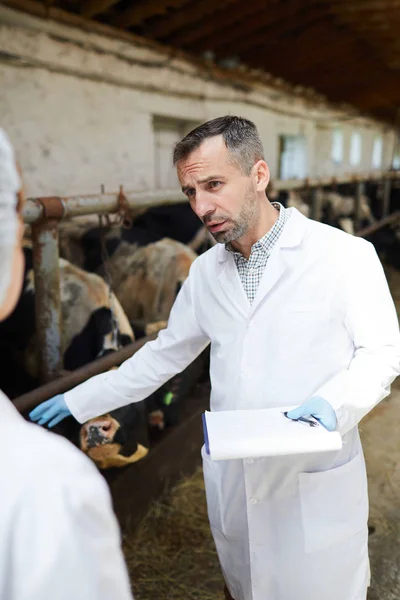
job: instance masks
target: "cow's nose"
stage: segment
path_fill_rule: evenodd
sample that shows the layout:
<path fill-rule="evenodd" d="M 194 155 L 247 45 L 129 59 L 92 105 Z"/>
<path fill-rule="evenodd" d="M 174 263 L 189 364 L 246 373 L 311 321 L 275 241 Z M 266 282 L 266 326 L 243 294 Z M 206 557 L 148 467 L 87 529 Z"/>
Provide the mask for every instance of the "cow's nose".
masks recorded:
<path fill-rule="evenodd" d="M 111 420 L 105 419 L 103 420 L 95 420 L 88 423 L 83 427 L 86 433 L 87 441 L 88 448 L 108 443 L 112 441 L 112 425 Z"/>
<path fill-rule="evenodd" d="M 86 426 L 89 431 L 93 430 L 97 430 L 107 432 L 111 430 L 112 425 L 111 420 L 107 419 L 93 419 L 86 424 Z"/>
<path fill-rule="evenodd" d="M 107 432 L 111 430 L 112 425 L 110 421 L 104 421 L 100 426 L 101 430 L 105 432 Z"/>

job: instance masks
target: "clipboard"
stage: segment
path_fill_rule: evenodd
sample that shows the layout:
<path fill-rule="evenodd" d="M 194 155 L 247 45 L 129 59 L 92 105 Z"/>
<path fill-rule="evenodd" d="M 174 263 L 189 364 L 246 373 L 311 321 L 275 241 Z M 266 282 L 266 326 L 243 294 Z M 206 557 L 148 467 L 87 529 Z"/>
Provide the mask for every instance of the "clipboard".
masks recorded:
<path fill-rule="evenodd" d="M 339 451 L 342 447 L 342 437 L 338 431 L 329 432 L 324 427 L 314 420 L 312 427 L 308 421 L 295 421 L 286 417 L 283 413 L 296 407 L 284 407 L 280 408 L 226 411 L 207 411 L 202 414 L 205 449 L 212 460 L 225 460 L 302 454 L 335 451 Z"/>

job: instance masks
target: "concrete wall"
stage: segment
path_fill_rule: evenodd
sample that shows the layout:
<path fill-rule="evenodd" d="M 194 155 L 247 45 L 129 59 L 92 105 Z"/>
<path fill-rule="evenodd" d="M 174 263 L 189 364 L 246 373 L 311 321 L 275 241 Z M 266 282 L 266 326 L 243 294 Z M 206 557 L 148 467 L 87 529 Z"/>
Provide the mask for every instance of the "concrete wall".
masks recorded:
<path fill-rule="evenodd" d="M 381 124 L 365 118 L 355 118 L 322 102 L 312 104 L 304 99 L 262 84 L 237 85 L 219 80 L 189 61 L 168 56 L 161 50 L 138 44 L 133 44 L 32 17 L 0 6 L 0 126 L 7 130 L 15 146 L 24 174 L 28 195 L 96 193 L 104 183 L 106 191 L 116 191 L 121 183 L 128 190 L 150 190 L 160 186 L 164 180 L 172 185 L 169 164 L 156 164 L 168 160 L 168 138 L 172 141 L 191 125 L 224 114 L 239 114 L 253 120 L 257 125 L 265 147 L 266 158 L 275 178 L 279 173 L 279 135 L 304 135 L 307 142 L 307 170 L 310 177 L 349 172 L 349 147 L 352 130 L 359 129 L 363 138 L 363 156 L 358 171 L 371 171 L 373 136 L 384 135 L 384 168 L 390 165 L 394 135 Z M 332 128 L 336 126 L 342 127 L 344 132 L 344 156 L 342 164 L 334 165 L 330 157 Z M 166 133 L 160 132 L 160 116 L 167 119 Z"/>

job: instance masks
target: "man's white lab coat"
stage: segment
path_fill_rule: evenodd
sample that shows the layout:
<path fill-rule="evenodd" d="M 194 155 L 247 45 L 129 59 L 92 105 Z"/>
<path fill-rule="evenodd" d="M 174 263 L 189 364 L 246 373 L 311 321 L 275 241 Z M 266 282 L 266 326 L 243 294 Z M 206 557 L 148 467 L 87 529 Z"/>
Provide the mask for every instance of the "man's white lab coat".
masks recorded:
<path fill-rule="evenodd" d="M 251 307 L 242 286 L 232 255 L 220 244 L 197 258 L 171 312 L 168 328 L 115 371 L 97 376 L 66 394 L 66 401 L 75 417 L 81 421 L 145 397 L 188 364 L 211 342 L 211 410 L 256 409 L 300 404 L 312 396 L 321 395 L 335 408 L 344 443 L 342 451 L 314 455 L 213 462 L 202 452 L 210 523 L 226 581 L 235 600 L 365 600 L 369 577 L 367 516 L 368 512 L 367 481 L 357 425 L 361 418 L 389 393 L 391 383 L 400 372 L 400 341 L 397 317 L 382 268 L 372 244 L 306 218 L 294 210 L 271 254 L 254 301 Z"/>
<path fill-rule="evenodd" d="M 24 420 L 4 394 L 0 392 L 0 413 L 3 449 L 0 470 L 1 487 L 0 502 L 0 600 L 133 600 L 128 577 L 121 550 L 118 524 L 112 512 L 111 501 L 106 484 L 90 460 L 66 440 Z"/>

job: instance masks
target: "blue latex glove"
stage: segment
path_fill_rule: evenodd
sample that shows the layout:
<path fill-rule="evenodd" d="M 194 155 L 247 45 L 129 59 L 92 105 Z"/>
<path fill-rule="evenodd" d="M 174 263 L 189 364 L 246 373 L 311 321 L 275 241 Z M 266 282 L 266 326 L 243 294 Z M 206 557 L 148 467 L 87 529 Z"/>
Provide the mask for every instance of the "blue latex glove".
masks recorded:
<path fill-rule="evenodd" d="M 49 428 L 54 426 L 71 414 L 71 413 L 65 402 L 64 395 L 60 394 L 42 403 L 29 413 L 30 420 L 37 422 L 39 425 L 43 425 L 47 423 Z"/>
<path fill-rule="evenodd" d="M 300 417 L 305 417 L 312 415 L 317 420 L 329 431 L 335 431 L 337 422 L 336 414 L 332 406 L 324 399 L 318 396 L 314 396 L 295 409 L 288 411 L 287 416 L 292 419 L 297 419 Z"/>

